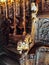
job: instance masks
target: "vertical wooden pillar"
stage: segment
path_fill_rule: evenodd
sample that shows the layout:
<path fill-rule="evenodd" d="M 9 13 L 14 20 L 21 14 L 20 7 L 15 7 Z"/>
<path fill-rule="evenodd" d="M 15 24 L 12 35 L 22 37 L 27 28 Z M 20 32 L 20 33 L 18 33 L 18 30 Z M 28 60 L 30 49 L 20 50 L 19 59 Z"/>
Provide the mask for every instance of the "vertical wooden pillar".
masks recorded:
<path fill-rule="evenodd" d="M 44 2 L 46 1 L 42 0 L 42 12 L 44 9 Z"/>
<path fill-rule="evenodd" d="M 26 18 L 25 7 L 25 0 L 23 0 L 23 6 L 22 4 L 23 8 L 23 22 L 24 30 L 23 35 L 27 34 L 26 33 Z"/>
<path fill-rule="evenodd" d="M 2 4 L 1 0 L 0 1 L 0 14 L 2 14 L 3 13 L 2 8 Z"/>
<path fill-rule="evenodd" d="M 6 8 L 6 18 L 8 18 L 8 0 L 6 0 L 5 4 Z"/>
<path fill-rule="evenodd" d="M 1 1 L 0 3 L 0 15 L 1 13 Z"/>
<path fill-rule="evenodd" d="M 16 0 L 14 0 L 14 6 L 13 4 L 14 12 L 14 31 L 13 35 L 16 35 L 16 17 L 15 19 L 16 13 Z"/>

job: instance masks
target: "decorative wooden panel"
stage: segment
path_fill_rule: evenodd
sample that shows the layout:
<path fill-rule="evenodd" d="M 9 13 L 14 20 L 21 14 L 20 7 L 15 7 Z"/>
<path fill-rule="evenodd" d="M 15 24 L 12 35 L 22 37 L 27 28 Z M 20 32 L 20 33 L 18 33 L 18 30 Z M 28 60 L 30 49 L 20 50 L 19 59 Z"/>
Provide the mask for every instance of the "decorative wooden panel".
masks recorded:
<path fill-rule="evenodd" d="M 41 18 L 43 19 L 39 19 L 36 23 L 36 29 L 35 40 L 39 40 L 44 42 L 45 41 L 49 42 L 48 39 L 49 41 L 49 18 Z"/>
<path fill-rule="evenodd" d="M 49 0 L 42 0 L 42 10 L 45 11 L 49 11 Z"/>
<path fill-rule="evenodd" d="M 35 61 L 36 65 L 49 65 L 49 48 L 47 47 L 42 47 L 41 49 L 40 47 L 36 53 L 36 63 Z"/>

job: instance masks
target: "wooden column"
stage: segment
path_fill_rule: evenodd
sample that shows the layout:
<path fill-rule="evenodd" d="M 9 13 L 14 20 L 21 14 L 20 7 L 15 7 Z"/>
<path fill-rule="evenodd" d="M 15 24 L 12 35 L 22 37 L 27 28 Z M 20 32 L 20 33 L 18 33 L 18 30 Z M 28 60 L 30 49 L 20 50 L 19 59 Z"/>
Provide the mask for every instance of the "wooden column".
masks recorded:
<path fill-rule="evenodd" d="M 13 35 L 16 35 L 16 16 L 15 18 L 16 14 L 16 0 L 14 0 L 14 6 L 13 4 L 14 12 L 14 31 Z"/>
<path fill-rule="evenodd" d="M 0 15 L 1 13 L 1 1 L 0 3 Z"/>
<path fill-rule="evenodd" d="M 23 6 L 22 4 L 23 8 L 23 22 L 24 30 L 23 35 L 27 34 L 26 33 L 26 19 L 25 15 L 26 17 L 25 8 L 25 0 L 23 0 Z"/>
<path fill-rule="evenodd" d="M 44 2 L 46 1 L 42 0 L 42 12 L 44 9 Z"/>
<path fill-rule="evenodd" d="M 6 18 L 8 18 L 8 0 L 6 0 L 5 4 L 6 8 Z"/>

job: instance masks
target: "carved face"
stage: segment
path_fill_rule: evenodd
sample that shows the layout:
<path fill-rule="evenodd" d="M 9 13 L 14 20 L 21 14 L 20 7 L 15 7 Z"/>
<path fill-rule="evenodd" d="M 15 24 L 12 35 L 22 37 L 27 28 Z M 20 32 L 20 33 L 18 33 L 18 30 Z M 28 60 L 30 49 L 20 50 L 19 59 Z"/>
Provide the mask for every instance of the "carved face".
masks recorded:
<path fill-rule="evenodd" d="M 36 7 L 35 3 L 31 3 L 31 9 L 32 13 L 36 13 L 38 10 L 37 5 Z"/>
<path fill-rule="evenodd" d="M 29 45 L 27 43 L 20 41 L 16 44 L 18 44 L 17 47 L 18 52 L 19 50 L 19 54 L 21 50 L 21 54 L 24 49 L 24 51 L 29 49 Z"/>

